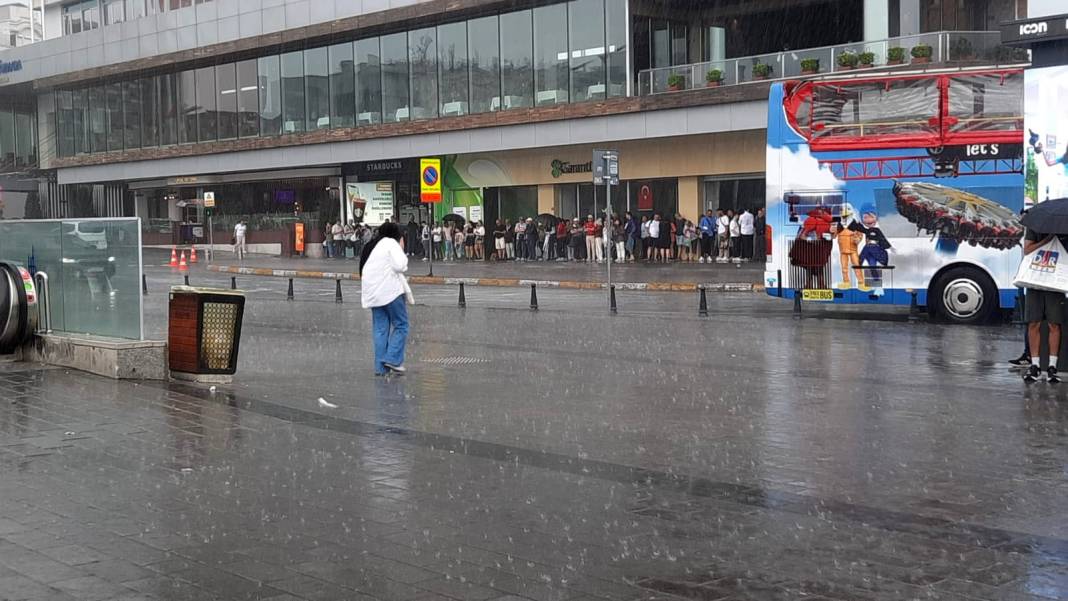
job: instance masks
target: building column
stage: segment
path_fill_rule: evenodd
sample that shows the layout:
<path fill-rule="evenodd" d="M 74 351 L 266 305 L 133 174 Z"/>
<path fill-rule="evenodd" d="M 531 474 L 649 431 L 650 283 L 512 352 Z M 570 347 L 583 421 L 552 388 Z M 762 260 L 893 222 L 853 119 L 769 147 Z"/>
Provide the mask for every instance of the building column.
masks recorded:
<path fill-rule="evenodd" d="M 689 177 L 680 177 L 678 180 L 678 211 L 683 217 L 692 221 L 696 224 L 699 219 L 701 214 L 699 193 L 700 185 L 699 178 L 695 176 Z"/>
<path fill-rule="evenodd" d="M 538 187 L 538 214 L 549 213 L 553 213 L 555 206 L 555 189 L 553 184 L 540 184 Z"/>
<path fill-rule="evenodd" d="M 865 41 L 884 39 L 889 37 L 889 0 L 864 0 L 863 9 L 863 37 Z"/>

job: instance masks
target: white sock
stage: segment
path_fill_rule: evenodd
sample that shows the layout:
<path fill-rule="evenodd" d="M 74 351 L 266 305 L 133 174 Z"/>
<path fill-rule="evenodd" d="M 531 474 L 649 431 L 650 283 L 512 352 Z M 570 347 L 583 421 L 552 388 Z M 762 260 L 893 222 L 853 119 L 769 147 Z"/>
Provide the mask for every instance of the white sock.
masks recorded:
<path fill-rule="evenodd" d="M 1031 359 L 1031 363 L 1032 365 L 1040 368 L 1040 362 L 1041 360 L 1039 356 L 1033 356 Z"/>
<path fill-rule="evenodd" d="M 1049 359 L 1049 366 L 1052 368 L 1056 369 L 1057 365 L 1057 356 L 1055 355 L 1051 355 Z"/>

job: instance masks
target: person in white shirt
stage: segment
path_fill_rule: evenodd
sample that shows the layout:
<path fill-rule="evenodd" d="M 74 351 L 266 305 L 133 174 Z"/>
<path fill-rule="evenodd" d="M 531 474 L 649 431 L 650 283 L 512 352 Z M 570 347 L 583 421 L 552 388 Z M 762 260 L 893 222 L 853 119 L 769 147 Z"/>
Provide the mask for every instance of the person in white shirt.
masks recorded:
<path fill-rule="evenodd" d="M 404 361 L 406 341 L 409 325 L 406 302 L 412 300 L 411 290 L 404 275 L 408 267 L 408 260 L 401 242 L 405 233 L 395 224 L 387 222 L 380 226 L 376 237 L 363 248 L 360 266 L 362 307 L 372 309 L 373 328 L 374 370 L 376 375 L 385 375 L 391 372 L 401 374 L 405 372 Z"/>
<path fill-rule="evenodd" d="M 660 229 L 663 225 L 661 221 L 654 216 L 654 219 L 649 222 L 649 228 L 648 228 L 651 251 L 647 257 L 647 261 L 655 261 L 661 258 L 662 254 L 659 244 L 660 233 Z"/>
<path fill-rule="evenodd" d="M 748 209 L 744 209 L 738 219 L 741 238 L 741 246 L 740 257 L 742 261 L 750 261 L 753 255 L 753 246 L 755 230 L 754 229 L 754 216 Z"/>
<path fill-rule="evenodd" d="M 344 258 L 345 252 L 344 243 L 343 227 L 340 220 L 332 225 L 331 230 L 332 237 L 333 255 L 334 258 Z"/>
<path fill-rule="evenodd" d="M 728 215 L 730 219 L 729 225 L 730 247 L 730 259 L 735 263 L 740 262 L 741 235 L 740 230 L 739 215 L 734 213 L 733 210 L 728 210 Z"/>
<path fill-rule="evenodd" d="M 239 260 L 243 260 L 247 252 L 246 236 L 247 228 L 247 223 L 243 220 L 235 224 L 234 233 L 234 242 L 233 246 L 235 254 Z"/>
<path fill-rule="evenodd" d="M 730 217 L 721 210 L 717 210 L 718 214 L 716 225 L 717 229 L 718 247 L 718 255 L 716 259 L 718 263 L 724 263 L 729 262 L 729 244 L 730 240 L 729 235 Z"/>

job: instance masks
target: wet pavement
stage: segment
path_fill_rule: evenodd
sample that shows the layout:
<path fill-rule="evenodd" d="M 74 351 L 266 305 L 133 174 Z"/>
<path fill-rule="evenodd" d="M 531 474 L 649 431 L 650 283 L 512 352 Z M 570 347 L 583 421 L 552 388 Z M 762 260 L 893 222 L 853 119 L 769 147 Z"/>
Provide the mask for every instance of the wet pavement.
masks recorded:
<path fill-rule="evenodd" d="M 565 262 L 518 262 L 453 261 L 445 263 L 434 262 L 433 275 L 451 278 L 472 278 L 476 279 L 515 278 L 583 282 L 605 282 L 607 269 L 605 264 Z M 652 264 L 642 263 L 612 264 L 613 280 L 617 282 L 638 283 L 709 283 L 760 284 L 763 279 L 764 263 L 718 264 L 691 263 Z M 354 259 L 287 258 L 257 255 L 238 262 L 230 252 L 218 252 L 213 264 L 218 266 L 286 270 L 358 273 L 358 261 Z M 146 264 L 159 267 L 168 264 L 170 251 L 145 250 Z M 427 275 L 431 269 L 429 263 L 412 257 L 409 275 Z M 203 267 L 206 262 L 201 251 L 199 266 Z"/>
<path fill-rule="evenodd" d="M 1027 389 L 1002 361 L 1019 352 L 1019 330 L 1010 326 L 964 327 L 908 323 L 901 316 L 839 311 L 793 320 L 788 304 L 755 293 L 711 296 L 709 318 L 699 318 L 691 294 L 621 293 L 619 315 L 608 314 L 603 292 L 542 290 L 534 313 L 523 290 L 485 290 L 469 296 L 467 310 L 456 308 L 454 287 L 416 287 L 407 377 L 372 377 L 367 312 L 358 307 L 358 283 L 344 285 L 344 304 L 335 304 L 332 282 L 298 282 L 295 301 L 286 301 L 283 281 L 251 279 L 238 377 L 232 386 L 118 383 L 66 370 L 0 365 L 0 599 L 297 599 L 821 600 L 917 599 L 1068 599 L 1068 389 L 1042 384 Z M 146 325 L 156 337 L 165 330 L 165 286 L 180 279 L 167 270 L 149 269 Z M 194 271 L 193 284 L 229 284 L 229 277 Z"/>

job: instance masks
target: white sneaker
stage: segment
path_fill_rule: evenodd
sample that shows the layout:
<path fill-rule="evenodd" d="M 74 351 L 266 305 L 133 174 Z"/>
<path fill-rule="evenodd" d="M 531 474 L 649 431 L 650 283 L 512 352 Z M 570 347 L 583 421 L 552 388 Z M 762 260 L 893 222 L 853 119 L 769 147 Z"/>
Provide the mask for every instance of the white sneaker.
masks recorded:
<path fill-rule="evenodd" d="M 700 264 L 704 264 L 705 262 L 705 257 L 703 256 L 699 258 L 699 262 Z"/>

